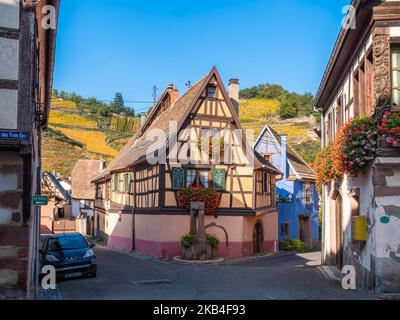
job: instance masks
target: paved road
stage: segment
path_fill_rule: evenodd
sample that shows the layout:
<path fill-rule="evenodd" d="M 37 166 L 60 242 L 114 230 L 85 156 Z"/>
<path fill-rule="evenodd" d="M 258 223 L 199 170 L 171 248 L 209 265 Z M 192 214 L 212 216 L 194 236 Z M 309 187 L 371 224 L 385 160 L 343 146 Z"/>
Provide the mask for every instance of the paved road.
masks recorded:
<path fill-rule="evenodd" d="M 64 299 L 69 300 L 77 300 L 86 299 L 90 300 L 115 299 L 128 300 L 132 299 L 193 300 L 232 300 L 243 299 L 262 300 L 285 299 L 367 299 L 376 298 L 373 294 L 363 291 L 346 291 L 341 288 L 340 283 L 325 278 L 316 267 L 320 264 L 320 253 L 313 253 L 267 258 L 262 260 L 235 265 L 211 266 L 191 266 L 168 263 L 146 258 L 140 258 L 103 248 L 97 248 L 96 252 L 98 259 L 98 274 L 96 279 L 79 279 L 60 283 L 59 288 Z"/>

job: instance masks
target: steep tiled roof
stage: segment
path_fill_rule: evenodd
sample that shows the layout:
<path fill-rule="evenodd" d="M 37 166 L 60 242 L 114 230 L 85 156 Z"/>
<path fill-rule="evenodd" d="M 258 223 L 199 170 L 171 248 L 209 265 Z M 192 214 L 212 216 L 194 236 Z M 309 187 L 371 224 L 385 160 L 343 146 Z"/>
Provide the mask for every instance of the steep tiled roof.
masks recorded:
<path fill-rule="evenodd" d="M 71 179 L 72 193 L 72 198 L 77 199 L 84 199 L 86 200 L 95 199 L 95 186 L 90 182 L 98 177 L 101 172 L 104 168 L 104 161 L 100 160 L 79 160 L 75 166 L 72 171 Z"/>
<path fill-rule="evenodd" d="M 189 105 L 192 103 L 196 96 L 200 94 L 200 91 L 206 79 L 207 78 L 203 78 L 186 92 L 183 96 L 178 99 L 175 103 L 153 122 L 145 132 L 142 132 L 140 136 L 134 136 L 120 152 L 107 169 L 108 172 L 126 168 L 127 167 L 135 162 L 145 156 L 149 146 L 153 145 L 153 141 L 146 140 L 146 133 L 154 129 L 161 130 L 166 134 L 168 134 L 170 121 L 176 121 L 179 123 L 183 118 Z"/>

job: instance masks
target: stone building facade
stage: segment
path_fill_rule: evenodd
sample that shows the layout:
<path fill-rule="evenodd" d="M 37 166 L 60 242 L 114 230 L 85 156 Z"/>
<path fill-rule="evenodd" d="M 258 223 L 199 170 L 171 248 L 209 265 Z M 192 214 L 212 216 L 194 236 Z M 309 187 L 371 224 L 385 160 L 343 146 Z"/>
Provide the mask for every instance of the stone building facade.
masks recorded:
<path fill-rule="evenodd" d="M 32 195 L 40 193 L 41 171 L 41 142 L 42 130 L 47 123 L 52 86 L 56 30 L 52 28 L 44 28 L 42 22 L 45 17 L 57 21 L 58 0 L 41 0 L 37 1 L 17 0 L 0 0 L 0 298 L 30 297 L 35 284 L 40 222 L 40 211 L 32 206 Z"/>
<path fill-rule="evenodd" d="M 323 222 L 322 251 L 325 264 L 336 265 L 340 268 L 347 265 L 355 267 L 358 287 L 375 290 L 377 292 L 400 292 L 400 149 L 388 144 L 380 138 L 378 144 L 377 156 L 366 172 L 355 177 L 347 175 L 323 186 Z M 400 95 L 397 86 L 400 80 L 398 71 L 400 58 L 400 1 L 353 1 L 351 15 L 354 20 L 351 28 L 343 28 L 339 36 L 316 98 L 316 107 L 322 109 L 322 138 L 324 147 L 333 141 L 338 131 L 354 117 L 372 115 L 379 121 L 385 111 L 400 112 Z M 366 240 L 360 241 L 355 238 L 356 222 L 360 217 L 366 221 Z"/>

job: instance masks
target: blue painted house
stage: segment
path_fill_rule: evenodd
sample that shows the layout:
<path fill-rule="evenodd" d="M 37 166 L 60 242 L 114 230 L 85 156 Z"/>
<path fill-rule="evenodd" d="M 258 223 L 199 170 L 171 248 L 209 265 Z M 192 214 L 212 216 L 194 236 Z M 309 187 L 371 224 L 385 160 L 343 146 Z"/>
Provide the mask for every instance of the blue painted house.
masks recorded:
<path fill-rule="evenodd" d="M 319 229 L 318 218 L 319 204 L 318 193 L 316 187 L 316 177 L 312 168 L 296 153 L 294 149 L 287 144 L 287 136 L 279 134 L 267 125 L 262 131 L 255 144 L 254 149 L 269 161 L 284 174 L 282 180 L 277 182 L 277 203 L 279 218 L 279 240 L 296 239 L 302 240 L 309 247 L 317 247 L 319 244 Z"/>

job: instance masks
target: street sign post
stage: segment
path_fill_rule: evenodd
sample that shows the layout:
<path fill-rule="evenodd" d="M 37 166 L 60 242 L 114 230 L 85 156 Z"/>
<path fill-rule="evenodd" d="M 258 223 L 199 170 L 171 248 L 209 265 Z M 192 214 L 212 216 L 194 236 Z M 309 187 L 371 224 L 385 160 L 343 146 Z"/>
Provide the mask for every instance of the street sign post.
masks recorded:
<path fill-rule="evenodd" d="M 48 196 L 40 195 L 34 195 L 33 198 L 33 205 L 36 206 L 47 206 L 48 204 Z"/>

